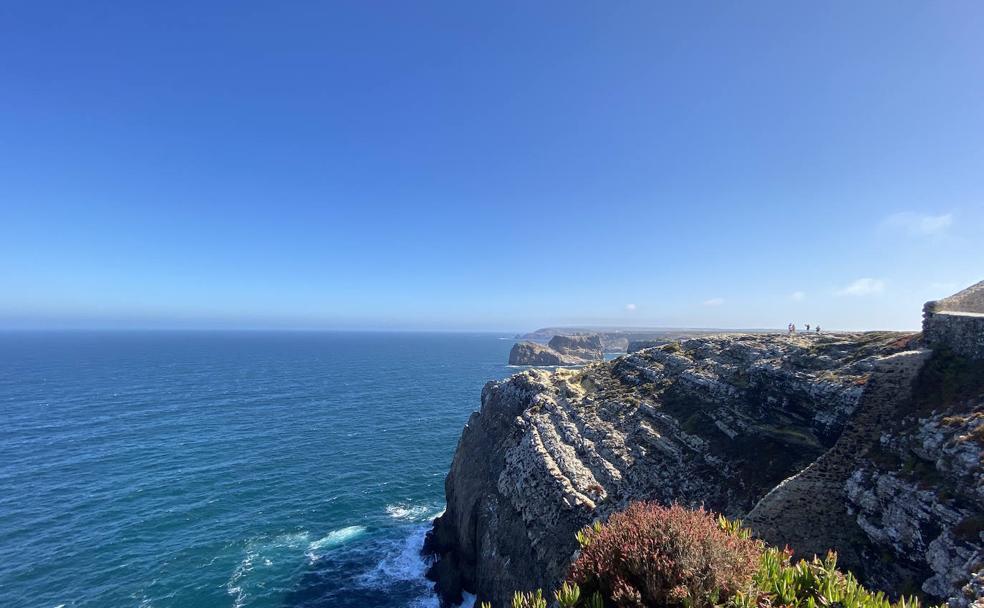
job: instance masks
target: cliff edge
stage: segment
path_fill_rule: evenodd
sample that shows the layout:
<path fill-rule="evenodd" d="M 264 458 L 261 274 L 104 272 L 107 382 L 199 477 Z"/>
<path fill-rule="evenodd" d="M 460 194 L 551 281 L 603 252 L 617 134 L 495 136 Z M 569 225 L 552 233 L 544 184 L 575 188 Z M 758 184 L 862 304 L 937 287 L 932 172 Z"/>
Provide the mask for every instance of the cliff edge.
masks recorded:
<path fill-rule="evenodd" d="M 965 351 L 953 352 L 946 336 L 960 336 L 961 343 L 977 344 L 964 325 L 935 332 L 932 353 L 918 335 L 881 332 L 811 336 L 745 335 L 701 336 L 638 351 L 610 362 L 554 371 L 530 370 L 484 387 L 481 409 L 471 416 L 462 434 L 445 485 L 448 509 L 434 524 L 427 548 L 438 556 L 430 572 L 444 601 L 457 602 L 463 589 L 501 606 L 515 590 L 552 587 L 562 578 L 576 548 L 575 531 L 639 499 L 706 507 L 733 517 L 745 517 L 754 531 L 773 543 L 788 544 L 800 554 L 834 548 L 864 582 L 893 594 L 919 591 L 961 607 L 978 599 L 984 578 L 981 573 L 984 488 L 980 459 L 984 433 L 984 365 Z"/>

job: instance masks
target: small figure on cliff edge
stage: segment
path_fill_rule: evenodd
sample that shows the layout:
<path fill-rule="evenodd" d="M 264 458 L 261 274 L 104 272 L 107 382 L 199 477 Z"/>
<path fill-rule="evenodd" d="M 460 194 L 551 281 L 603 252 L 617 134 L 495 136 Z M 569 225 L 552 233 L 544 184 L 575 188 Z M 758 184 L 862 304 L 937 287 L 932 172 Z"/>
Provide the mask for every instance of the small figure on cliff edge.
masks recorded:
<path fill-rule="evenodd" d="M 806 324 L 805 325 L 805 329 L 807 333 L 810 331 L 810 324 L 808 323 Z"/>
<path fill-rule="evenodd" d="M 821 329 L 819 325 L 817 325 L 816 328 L 816 334 L 820 335 L 819 334 L 821 333 Z"/>

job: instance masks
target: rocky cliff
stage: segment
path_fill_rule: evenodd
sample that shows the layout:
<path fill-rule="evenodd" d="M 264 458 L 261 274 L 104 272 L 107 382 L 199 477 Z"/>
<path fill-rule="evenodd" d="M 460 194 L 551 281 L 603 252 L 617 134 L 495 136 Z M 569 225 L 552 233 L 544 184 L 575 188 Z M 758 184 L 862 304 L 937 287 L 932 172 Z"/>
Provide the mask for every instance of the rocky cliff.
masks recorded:
<path fill-rule="evenodd" d="M 668 339 L 652 339 L 650 340 L 636 340 L 628 342 L 626 350 L 629 354 L 645 349 L 663 346 L 676 340 Z"/>
<path fill-rule="evenodd" d="M 604 353 L 600 337 L 596 335 L 563 336 L 557 335 L 552 338 L 546 346 L 535 342 L 520 342 L 514 345 L 510 352 L 509 365 L 558 366 L 580 365 L 594 361 L 604 360 Z"/>
<path fill-rule="evenodd" d="M 431 572 L 445 601 L 457 601 L 463 588 L 501 605 L 514 590 L 553 586 L 563 575 L 576 546 L 574 531 L 641 498 L 706 507 L 734 517 L 747 517 L 766 539 L 805 552 L 836 548 L 867 583 L 896 593 L 914 589 L 964 605 L 963 593 L 978 593 L 969 578 L 981 567 L 982 484 L 979 447 L 984 436 L 984 383 L 979 364 L 941 355 L 931 358 L 914 336 L 881 332 L 822 336 L 735 335 L 698 337 L 651 348 L 576 370 L 531 370 L 484 387 L 481 409 L 472 415 L 462 434 L 446 483 L 447 511 L 436 522 L 427 546 L 438 556 Z"/>
<path fill-rule="evenodd" d="M 611 353 L 626 352 L 628 345 L 632 342 L 651 340 L 669 340 L 721 333 L 729 333 L 724 330 L 666 328 L 662 329 L 655 328 L 649 329 L 634 327 L 609 327 L 605 328 L 577 327 L 548 327 L 515 336 L 517 340 L 545 343 L 555 336 L 599 336 L 604 352 Z"/>
<path fill-rule="evenodd" d="M 520 342 L 513 345 L 509 355 L 509 365 L 550 366 L 569 366 L 583 364 L 587 362 L 577 357 L 564 355 L 545 345 L 533 342 Z"/>
<path fill-rule="evenodd" d="M 568 336 L 556 335 L 548 342 L 548 346 L 554 350 L 562 354 L 577 357 L 589 361 L 599 361 L 604 359 L 604 353 L 602 341 L 600 335 Z"/>

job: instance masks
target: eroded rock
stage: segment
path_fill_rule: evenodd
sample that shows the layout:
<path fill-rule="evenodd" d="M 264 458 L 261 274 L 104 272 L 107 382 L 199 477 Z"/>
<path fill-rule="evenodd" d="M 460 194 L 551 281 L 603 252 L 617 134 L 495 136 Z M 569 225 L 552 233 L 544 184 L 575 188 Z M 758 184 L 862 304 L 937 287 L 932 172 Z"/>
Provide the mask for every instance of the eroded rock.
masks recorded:
<path fill-rule="evenodd" d="M 926 354 L 895 355 L 913 349 L 912 335 L 872 333 L 815 336 L 739 335 L 697 337 L 638 351 L 610 362 L 553 371 L 531 370 L 485 387 L 481 410 L 472 416 L 460 440 L 446 484 L 448 510 L 435 524 L 432 541 L 440 557 L 433 573 L 443 589 L 448 586 L 437 571 L 445 559 L 455 564 L 462 586 L 499 605 L 514 591 L 553 586 L 563 577 L 576 544 L 573 533 L 595 519 L 603 519 L 632 500 L 647 499 L 706 507 L 733 517 L 744 517 L 770 492 L 816 462 L 838 444 L 869 402 L 884 402 L 895 388 L 910 382 Z M 856 478 L 853 491 L 847 485 L 856 470 L 867 476 L 862 460 L 850 460 L 850 467 L 823 481 L 842 506 L 837 516 L 850 523 L 834 541 L 860 544 L 871 549 L 844 553 L 869 558 L 872 552 L 925 550 L 905 574 L 919 577 L 917 588 L 942 571 L 941 584 L 927 587 L 935 596 L 970 579 L 954 573 L 963 566 L 930 562 L 938 552 L 959 555 L 929 538 L 917 550 L 911 542 L 925 508 L 939 517 L 948 512 L 915 500 L 908 486 L 892 487 L 887 476 L 881 494 L 866 495 L 867 478 Z M 887 512 L 890 527 L 906 530 L 901 521 L 890 523 L 896 515 L 912 526 L 898 537 L 882 530 Z M 947 466 L 973 459 L 973 454 L 952 447 Z M 848 507 L 850 491 L 867 509 L 864 520 L 857 519 L 861 506 Z M 911 512 L 879 506 L 899 501 L 903 495 Z M 899 418 L 890 409 L 876 411 L 876 420 Z M 876 571 L 870 580 L 885 582 L 884 572 Z M 882 387 L 876 399 L 868 384 Z M 868 430 L 853 430 L 854 436 L 867 437 Z"/>
<path fill-rule="evenodd" d="M 600 337 L 596 335 L 574 336 L 565 336 L 557 335 L 552 338 L 546 346 L 535 342 L 519 342 L 512 347 L 509 358 L 509 365 L 552 366 L 565 366 L 582 365 L 590 362 L 603 360 L 604 354 Z"/>

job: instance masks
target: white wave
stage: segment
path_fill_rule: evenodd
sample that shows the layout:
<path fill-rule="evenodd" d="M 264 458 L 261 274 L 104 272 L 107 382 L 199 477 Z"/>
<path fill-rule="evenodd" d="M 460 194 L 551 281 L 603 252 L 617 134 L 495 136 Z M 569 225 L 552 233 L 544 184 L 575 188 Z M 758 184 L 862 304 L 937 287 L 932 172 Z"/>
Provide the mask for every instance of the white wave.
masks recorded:
<path fill-rule="evenodd" d="M 233 608 L 241 608 L 245 605 L 247 598 L 247 593 L 243 585 L 244 580 L 253 569 L 253 562 L 257 553 L 247 550 L 246 554 L 234 571 L 226 585 L 227 593 L 234 597 Z"/>
<path fill-rule="evenodd" d="M 272 537 L 260 537 L 251 539 L 246 542 L 243 558 L 234 570 L 226 584 L 227 593 L 234 598 L 233 608 L 242 608 L 247 602 L 250 596 L 250 591 L 256 588 L 262 588 L 263 584 L 262 580 L 253 582 L 251 575 L 258 565 L 264 568 L 273 567 L 275 562 L 292 555 L 297 556 L 301 548 L 309 542 L 309 533 L 305 531 L 295 533 L 283 534 Z"/>
<path fill-rule="evenodd" d="M 431 562 L 421 554 L 425 538 L 430 526 L 422 525 L 412 528 L 407 536 L 400 540 L 391 541 L 385 552 L 386 556 L 373 568 L 359 577 L 358 582 L 361 586 L 384 590 L 394 586 L 410 583 L 419 590 L 420 595 L 409 603 L 410 608 L 439 608 L 440 602 L 433 590 L 431 583 L 424 577 Z"/>
<path fill-rule="evenodd" d="M 274 536 L 263 536 L 250 539 L 246 542 L 241 560 L 234 570 L 226 584 L 227 593 L 233 597 L 233 608 L 241 608 L 261 594 L 266 592 L 264 588 L 272 576 L 282 576 L 283 564 L 295 563 L 306 556 L 311 563 L 317 561 L 323 551 L 339 546 L 363 534 L 367 529 L 362 526 L 349 526 L 332 531 L 325 536 L 312 541 L 310 533 L 305 531 Z"/>
<path fill-rule="evenodd" d="M 331 532 L 327 535 L 309 544 L 306 554 L 311 562 L 317 561 L 320 558 L 319 551 L 339 546 L 363 534 L 367 529 L 363 526 L 354 525 L 342 528 Z"/>
<path fill-rule="evenodd" d="M 429 595 L 420 597 L 414 600 L 409 604 L 410 608 L 440 608 L 440 601 L 436 595 L 431 594 Z"/>
<path fill-rule="evenodd" d="M 426 507 L 420 506 L 411 506 L 399 504 L 397 505 L 387 505 L 386 510 L 390 517 L 397 519 L 411 519 L 419 516 L 426 512 Z"/>
<path fill-rule="evenodd" d="M 276 536 L 271 542 L 264 544 L 271 548 L 294 548 L 308 541 L 310 533 L 306 531 L 284 534 Z"/>
<path fill-rule="evenodd" d="M 421 554 L 425 537 L 428 530 L 428 526 L 420 526 L 412 530 L 410 535 L 402 541 L 393 543 L 392 552 L 384 558 L 371 570 L 360 577 L 360 583 L 369 587 L 387 587 L 395 583 L 405 581 L 424 581 L 424 575 L 429 565 L 427 561 Z"/>
<path fill-rule="evenodd" d="M 402 586 L 409 583 L 419 590 L 420 595 L 409 603 L 409 608 L 439 608 L 440 602 L 425 574 L 433 561 L 421 554 L 430 525 L 419 525 L 410 529 L 405 538 L 388 542 L 384 551 L 385 555 L 372 569 L 362 574 L 357 580 L 358 584 L 368 588 L 384 590 L 398 585 Z M 465 593 L 461 608 L 474 608 L 475 596 Z M 444 509 L 436 513 L 428 509 L 414 513 L 423 513 L 429 510 L 426 520 L 432 520 L 444 513 Z"/>
<path fill-rule="evenodd" d="M 418 598 L 410 604 L 411 608 L 439 608 L 441 602 L 435 594 L 419 598 Z M 455 604 L 456 608 L 474 608 L 476 600 L 476 596 L 462 591 L 463 599 L 462 604 Z"/>
<path fill-rule="evenodd" d="M 441 602 L 435 594 L 429 595 L 415 599 L 410 605 L 411 608 L 439 608 Z M 454 605 L 458 608 L 474 608 L 476 600 L 476 596 L 463 591 L 463 600 L 461 604 Z"/>
<path fill-rule="evenodd" d="M 433 506 L 419 505 L 395 504 L 386 506 L 386 512 L 392 518 L 413 521 L 429 521 L 438 515 Z"/>

